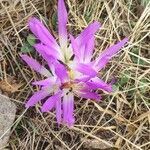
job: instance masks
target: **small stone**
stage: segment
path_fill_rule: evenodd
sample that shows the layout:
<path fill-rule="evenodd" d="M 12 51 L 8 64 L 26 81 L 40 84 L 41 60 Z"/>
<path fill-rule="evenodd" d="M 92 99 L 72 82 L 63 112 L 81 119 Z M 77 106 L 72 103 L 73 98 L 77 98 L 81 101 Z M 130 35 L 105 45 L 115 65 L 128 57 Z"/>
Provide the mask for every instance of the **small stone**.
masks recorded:
<path fill-rule="evenodd" d="M 10 130 L 11 126 L 13 123 L 15 118 L 16 110 L 16 106 L 12 101 L 11 102 L 9 98 L 1 94 L 0 95 L 0 150 L 5 148 L 5 146 L 6 146 L 9 139 L 10 134 Z"/>
<path fill-rule="evenodd" d="M 88 139 L 86 140 L 84 140 L 83 146 L 85 150 L 112 150 L 113 149 L 114 150 L 116 148 L 112 147 L 111 147 L 106 144 L 95 139 L 90 139 L 92 140 Z"/>

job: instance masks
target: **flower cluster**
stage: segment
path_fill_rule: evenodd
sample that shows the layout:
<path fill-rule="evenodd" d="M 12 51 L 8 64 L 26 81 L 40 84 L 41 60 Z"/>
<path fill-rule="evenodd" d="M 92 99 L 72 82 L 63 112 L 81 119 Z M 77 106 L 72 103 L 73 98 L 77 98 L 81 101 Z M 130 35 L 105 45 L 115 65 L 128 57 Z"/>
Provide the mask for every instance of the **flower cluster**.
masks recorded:
<path fill-rule="evenodd" d="M 74 110 L 74 97 L 79 97 L 87 99 L 92 99 L 98 101 L 101 99 L 100 94 L 96 93 L 96 89 L 100 89 L 108 92 L 112 92 L 112 85 L 105 82 L 98 77 L 98 72 L 103 69 L 109 60 L 125 45 L 129 38 L 125 38 L 121 41 L 109 47 L 102 52 L 97 58 L 93 59 L 94 41 L 95 39 L 94 34 L 98 31 L 100 27 L 100 23 L 96 21 L 88 25 L 76 38 L 71 35 L 67 33 L 66 24 L 67 26 L 67 12 L 65 6 L 64 0 L 58 0 L 58 23 L 59 41 L 59 45 L 55 39 L 48 30 L 38 19 L 34 18 L 30 18 L 28 24 L 31 31 L 36 37 L 40 42 L 34 45 L 34 47 L 47 63 L 50 70 L 47 69 L 42 65 L 34 59 L 25 54 L 21 55 L 22 59 L 33 69 L 45 77 L 45 79 L 43 80 L 33 82 L 33 85 L 38 85 L 40 88 L 40 90 L 36 92 L 31 97 L 26 104 L 26 108 L 33 106 L 41 100 L 47 98 L 47 99 L 42 106 L 41 109 L 42 112 L 47 112 L 55 108 L 57 121 L 58 124 L 63 123 L 69 126 L 73 125 L 75 120 L 73 112 Z"/>

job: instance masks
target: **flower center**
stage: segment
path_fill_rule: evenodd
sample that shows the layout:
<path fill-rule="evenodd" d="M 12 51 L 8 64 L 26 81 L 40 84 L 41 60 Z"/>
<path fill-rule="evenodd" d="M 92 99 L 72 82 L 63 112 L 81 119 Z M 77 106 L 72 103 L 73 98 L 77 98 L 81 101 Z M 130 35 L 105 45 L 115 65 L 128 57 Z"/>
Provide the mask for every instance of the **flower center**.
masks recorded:
<path fill-rule="evenodd" d="M 68 66 L 67 67 L 67 71 L 69 78 L 69 80 L 61 85 L 61 89 L 69 89 L 71 91 L 76 91 L 82 89 L 84 86 L 84 84 L 82 83 L 75 82 L 75 75 L 76 75 L 75 71 Z"/>
<path fill-rule="evenodd" d="M 74 84 L 71 80 L 70 82 L 66 82 L 62 84 L 61 88 L 73 88 L 73 84 Z"/>
<path fill-rule="evenodd" d="M 68 89 L 70 91 L 79 91 L 84 88 L 84 84 L 83 83 L 79 83 L 71 81 L 67 82 L 66 82 L 62 84 L 61 89 Z"/>
<path fill-rule="evenodd" d="M 72 80 L 75 78 L 74 71 L 71 69 L 69 69 L 68 72 L 69 78 Z"/>

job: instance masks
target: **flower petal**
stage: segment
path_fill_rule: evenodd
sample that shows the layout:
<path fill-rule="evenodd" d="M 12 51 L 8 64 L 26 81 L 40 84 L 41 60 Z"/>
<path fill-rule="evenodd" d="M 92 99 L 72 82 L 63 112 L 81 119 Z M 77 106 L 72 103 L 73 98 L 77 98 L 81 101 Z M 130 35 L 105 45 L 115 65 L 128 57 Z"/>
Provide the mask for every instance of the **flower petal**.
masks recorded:
<path fill-rule="evenodd" d="M 48 55 L 52 56 L 57 59 L 60 59 L 60 55 L 58 50 L 57 50 L 52 47 L 44 45 L 40 43 L 41 44 L 37 44 L 34 46 L 38 52 L 40 51 L 41 52 L 42 51 L 46 53 Z"/>
<path fill-rule="evenodd" d="M 87 76 L 93 77 L 97 75 L 97 73 L 90 65 L 81 63 L 79 65 L 78 63 L 76 67 L 77 71 L 80 71 L 78 72 L 82 73 L 85 75 L 89 75 Z"/>
<path fill-rule="evenodd" d="M 80 52 L 77 52 L 81 54 L 77 56 L 80 56 L 80 60 L 82 60 L 84 62 L 90 62 L 90 59 L 91 61 L 94 45 L 94 35 L 96 32 L 100 27 L 100 23 L 95 21 L 96 22 L 89 24 L 91 25 L 87 25 L 89 26 L 83 30 L 79 36 L 75 39 L 74 43 L 79 46 L 77 47 L 79 48 L 75 48 Z"/>
<path fill-rule="evenodd" d="M 67 70 L 65 66 L 57 62 L 54 62 L 54 65 L 55 73 L 57 76 L 61 81 L 61 82 L 65 82 L 68 78 L 68 75 Z"/>
<path fill-rule="evenodd" d="M 56 106 L 56 102 L 60 100 L 61 98 L 61 92 L 59 92 L 57 93 L 46 100 L 46 101 L 43 105 L 41 109 L 42 112 L 47 112 L 51 110 L 52 108 Z"/>
<path fill-rule="evenodd" d="M 47 45 L 52 45 L 50 46 L 57 49 L 58 47 L 58 45 L 55 39 L 54 38 L 47 29 L 37 18 L 33 17 L 31 19 L 30 17 L 28 24 L 30 29 L 35 36 L 43 43 Z"/>
<path fill-rule="evenodd" d="M 100 70 L 105 67 L 105 66 L 108 62 L 113 56 L 114 55 L 128 42 L 128 38 L 125 38 L 119 42 L 118 43 L 111 46 L 102 52 L 102 54 L 96 59 L 95 64 L 95 68 L 98 70 Z"/>
<path fill-rule="evenodd" d="M 41 43 L 37 44 L 36 44 L 33 46 L 40 55 L 48 62 L 49 58 L 49 57 L 45 52 L 44 50 L 43 52 L 43 50 L 39 48 L 39 45 L 43 44 Z"/>
<path fill-rule="evenodd" d="M 37 48 L 38 44 L 35 44 L 34 46 L 36 50 L 37 50 L 40 55 L 41 53 L 41 56 L 45 59 L 48 64 L 48 65 L 51 70 L 52 74 L 54 74 L 54 67 L 53 62 L 57 61 L 56 60 L 55 58 L 51 56 L 46 54 L 43 50 Z"/>
<path fill-rule="evenodd" d="M 79 78 L 76 78 L 75 81 L 78 82 L 86 82 L 92 78 L 91 76 L 86 76 L 88 75 L 84 76 L 84 75 Z"/>
<path fill-rule="evenodd" d="M 33 85 L 48 86 L 49 84 L 49 86 L 54 84 L 56 80 L 56 78 L 55 77 L 51 77 L 43 80 L 37 81 L 32 82 Z"/>
<path fill-rule="evenodd" d="M 66 122 L 69 127 L 73 125 L 75 120 L 73 116 L 74 106 L 74 99 L 73 94 L 69 92 L 69 93 L 64 95 L 63 100 L 63 120 L 65 124 Z"/>
<path fill-rule="evenodd" d="M 39 64 L 36 60 L 32 58 L 27 55 L 23 54 L 25 55 L 21 55 L 21 58 L 33 69 L 38 72 L 42 75 L 47 76 L 45 77 L 50 77 L 51 75 L 51 73 L 43 66 Z"/>
<path fill-rule="evenodd" d="M 65 5 L 64 0 L 58 0 L 58 23 L 59 37 L 59 41 L 62 48 L 67 47 L 67 31 L 66 27 L 68 18 L 67 15 L 67 11 Z"/>
<path fill-rule="evenodd" d="M 76 56 L 79 61 L 80 59 L 81 55 L 80 57 L 80 52 L 78 48 L 78 43 L 76 42 L 74 37 L 70 34 L 69 37 L 70 35 L 71 44 L 72 50 L 73 48 L 73 53 L 75 54 L 75 58 Z"/>
<path fill-rule="evenodd" d="M 86 85 L 88 85 L 88 88 L 91 90 L 95 90 L 99 88 L 104 90 L 108 92 L 112 92 L 112 86 L 111 85 L 106 83 L 102 80 L 96 77 L 92 79 L 91 80 L 91 81 L 86 82 Z"/>
<path fill-rule="evenodd" d="M 68 107 L 69 105 L 68 110 L 68 125 L 69 127 L 73 125 L 75 121 L 74 114 L 73 115 L 74 109 L 74 97 L 72 93 L 69 93 L 68 96 L 68 102 L 69 100 L 68 104 L 69 102 Z"/>
<path fill-rule="evenodd" d="M 88 38 L 89 40 L 89 37 L 93 36 L 97 31 L 100 27 L 101 26 L 99 22 L 96 21 L 92 23 L 88 25 L 89 26 L 85 28 L 76 39 L 79 43 L 85 42 Z"/>
<path fill-rule="evenodd" d="M 56 102 L 56 115 L 57 123 L 60 124 L 62 120 L 62 110 L 61 103 L 61 99 L 58 99 Z"/>
<path fill-rule="evenodd" d="M 78 93 L 80 97 L 87 99 L 92 99 L 98 101 L 102 98 L 101 97 L 99 94 L 92 92 L 84 90 L 82 91 L 81 91 Z"/>
<path fill-rule="evenodd" d="M 37 102 L 47 97 L 50 93 L 51 92 L 44 89 L 42 90 L 41 90 L 37 92 L 35 92 L 33 96 L 29 99 L 25 106 L 27 108 L 33 106 L 37 103 L 39 103 Z"/>
<path fill-rule="evenodd" d="M 63 97 L 63 122 L 66 123 L 67 122 L 68 112 L 68 96 L 65 94 Z"/>
<path fill-rule="evenodd" d="M 89 63 L 91 60 L 94 48 L 94 43 L 95 39 L 93 35 L 92 37 L 87 40 L 87 43 L 85 48 L 84 57 L 84 61 L 85 63 Z"/>

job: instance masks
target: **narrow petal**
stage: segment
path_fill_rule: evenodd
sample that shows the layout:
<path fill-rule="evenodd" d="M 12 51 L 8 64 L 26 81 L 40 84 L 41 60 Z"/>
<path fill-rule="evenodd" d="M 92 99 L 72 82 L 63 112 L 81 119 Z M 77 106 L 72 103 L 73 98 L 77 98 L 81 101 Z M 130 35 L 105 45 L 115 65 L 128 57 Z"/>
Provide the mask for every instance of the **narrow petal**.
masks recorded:
<path fill-rule="evenodd" d="M 68 75 L 67 70 L 65 66 L 57 62 L 54 62 L 55 69 L 55 73 L 57 76 L 61 81 L 62 82 L 64 82 L 68 79 Z"/>
<path fill-rule="evenodd" d="M 81 93 L 78 93 L 79 96 L 86 99 L 92 99 L 98 101 L 102 98 L 101 97 L 99 94 L 93 92 L 87 91 L 83 91 L 85 90 L 81 91 L 79 92 Z"/>
<path fill-rule="evenodd" d="M 56 103 L 56 115 L 57 123 L 60 124 L 62 120 L 62 110 L 61 103 L 61 99 L 58 99 Z"/>
<path fill-rule="evenodd" d="M 80 63 L 80 65 L 79 63 L 76 67 L 77 71 L 79 71 L 79 72 L 84 74 L 85 75 L 89 75 L 87 76 L 93 77 L 97 75 L 97 72 L 89 65 Z"/>
<path fill-rule="evenodd" d="M 89 90 L 93 90 L 100 89 L 104 90 L 108 92 L 112 92 L 112 86 L 111 85 L 106 83 L 102 80 L 96 77 L 92 79 L 91 80 L 91 81 L 86 82 L 87 87 L 88 85 Z"/>
<path fill-rule="evenodd" d="M 69 127 L 73 125 L 75 120 L 73 116 L 74 106 L 74 99 L 73 94 L 69 92 L 69 93 L 64 95 L 63 100 L 63 119 L 64 123 L 66 123 Z"/>
<path fill-rule="evenodd" d="M 58 93 L 54 95 L 47 99 L 45 103 L 43 105 L 41 109 L 42 112 L 47 112 L 51 110 L 52 108 L 56 106 L 56 102 L 60 100 L 61 98 L 61 92 L 58 92 Z"/>
<path fill-rule="evenodd" d="M 76 48 L 79 52 L 78 51 L 79 55 L 77 56 L 80 56 L 80 60 L 82 60 L 84 62 L 90 62 L 90 60 L 91 60 L 94 47 L 94 35 L 96 32 L 100 27 L 100 23 L 95 21 L 95 22 L 90 24 L 88 27 L 83 30 L 79 36 L 75 39 L 74 44 L 75 42 L 77 46 L 78 44 L 78 48 Z M 74 46 L 73 49 L 75 49 Z"/>
<path fill-rule="evenodd" d="M 85 75 L 87 76 L 82 75 L 84 76 L 79 77 L 81 78 L 76 78 L 75 81 L 78 82 L 86 82 L 88 81 L 93 77 L 89 76 Z"/>
<path fill-rule="evenodd" d="M 41 100 L 45 98 L 50 94 L 49 91 L 45 90 L 41 90 L 39 91 L 34 93 L 34 94 L 28 101 L 25 106 L 26 106 L 26 108 L 33 106 Z"/>
<path fill-rule="evenodd" d="M 70 33 L 71 46 L 73 50 L 73 54 L 74 53 L 76 58 L 79 60 L 80 60 L 80 56 L 81 58 L 80 53 L 78 46 L 78 43 L 77 43 L 74 38 Z"/>
<path fill-rule="evenodd" d="M 58 0 L 58 24 L 59 36 L 59 40 L 61 47 L 67 47 L 67 31 L 66 27 L 68 18 L 67 15 L 67 11 L 65 5 L 64 0 Z"/>
<path fill-rule="evenodd" d="M 21 55 L 21 58 L 33 69 L 38 72 L 42 75 L 47 76 L 45 77 L 50 77 L 51 75 L 51 74 L 45 67 L 41 65 L 34 59 L 24 54 L 25 55 Z"/>
<path fill-rule="evenodd" d="M 86 27 L 76 39 L 79 43 L 84 42 L 88 39 L 89 39 L 89 37 L 93 36 L 97 31 L 100 27 L 101 26 L 99 22 L 96 21 L 88 25 L 88 27 Z"/>
<path fill-rule="evenodd" d="M 68 114 L 68 96 L 65 94 L 63 97 L 63 122 L 66 123 L 67 122 Z"/>
<path fill-rule="evenodd" d="M 34 46 L 35 48 L 38 52 L 45 60 L 48 64 L 48 65 L 51 70 L 52 74 L 54 74 L 54 67 L 53 62 L 57 61 L 56 60 L 54 57 L 46 54 L 45 51 L 42 50 L 37 48 L 38 44 L 35 44 Z"/>
<path fill-rule="evenodd" d="M 35 44 L 34 47 L 39 54 L 48 62 L 49 58 L 49 57 L 45 52 L 44 50 L 43 52 L 43 50 L 39 48 L 39 45 L 43 44 L 41 43 L 37 44 Z"/>
<path fill-rule="evenodd" d="M 94 48 L 94 43 L 95 39 L 93 35 L 92 37 L 87 40 L 87 43 L 85 48 L 84 57 L 84 61 L 85 63 L 89 63 L 91 60 Z"/>
<path fill-rule="evenodd" d="M 55 77 L 51 77 L 43 80 L 37 81 L 32 82 L 33 85 L 38 85 L 42 86 L 53 85 L 55 83 L 56 79 Z"/>
<path fill-rule="evenodd" d="M 74 114 L 73 115 L 74 109 L 74 97 L 72 93 L 70 92 L 68 95 L 68 104 L 69 102 L 68 107 L 69 105 L 68 110 L 68 124 L 69 128 L 71 125 L 72 127 L 75 121 Z"/>
<path fill-rule="evenodd" d="M 103 51 L 102 54 L 97 58 L 95 62 L 95 67 L 96 65 L 97 70 L 100 70 L 105 67 L 105 66 L 108 62 L 121 48 L 128 42 L 128 38 L 124 38 L 124 39 L 116 44 L 115 44 L 111 46 L 105 50 L 104 49 L 104 53 Z"/>
<path fill-rule="evenodd" d="M 57 50 L 52 47 L 44 45 L 40 43 L 41 44 L 37 44 L 34 46 L 37 50 L 38 51 L 42 52 L 40 51 L 42 51 L 46 53 L 48 55 L 52 56 L 57 59 L 60 59 L 60 55 L 58 50 Z"/>
<path fill-rule="evenodd" d="M 43 43 L 47 45 L 51 45 L 51 47 L 55 47 L 57 50 L 58 46 L 58 45 L 56 41 L 53 36 L 52 36 L 48 30 L 39 20 L 34 17 L 32 17 L 31 19 L 30 17 L 28 24 L 30 29 L 35 36 Z"/>

